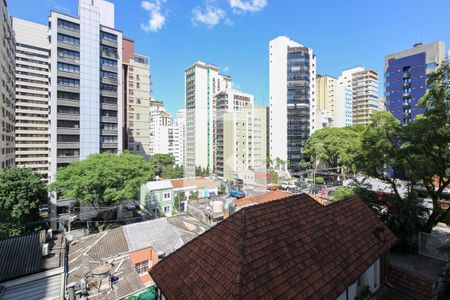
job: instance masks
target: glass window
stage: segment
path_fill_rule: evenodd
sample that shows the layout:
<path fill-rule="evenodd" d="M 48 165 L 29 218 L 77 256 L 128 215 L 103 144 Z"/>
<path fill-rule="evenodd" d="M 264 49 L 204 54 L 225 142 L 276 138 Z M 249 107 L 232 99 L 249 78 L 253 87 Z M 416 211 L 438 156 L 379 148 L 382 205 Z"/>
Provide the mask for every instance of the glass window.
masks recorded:
<path fill-rule="evenodd" d="M 77 79 L 68 78 L 62 77 L 58 77 L 57 79 L 57 83 L 61 85 L 77 87 L 79 86 L 79 80 Z"/>
<path fill-rule="evenodd" d="M 75 31 L 79 31 L 80 29 L 80 25 L 72 22 L 67 21 L 62 19 L 58 19 L 58 27 L 66 29 Z"/>
<path fill-rule="evenodd" d="M 148 269 L 152 266 L 152 261 L 148 260 L 135 264 L 136 270 L 140 275 L 148 273 Z"/>
<path fill-rule="evenodd" d="M 59 42 L 60 40 L 61 42 L 73 45 L 78 45 L 80 44 L 80 40 L 78 38 L 66 35 L 59 33 L 58 33 L 57 37 Z"/>
<path fill-rule="evenodd" d="M 67 58 L 72 59 L 79 60 L 80 56 L 79 52 L 66 49 L 58 48 L 58 56 L 62 58 Z"/>
<path fill-rule="evenodd" d="M 74 73 L 79 73 L 80 71 L 80 67 L 76 65 L 69 64 L 63 63 L 58 63 L 57 66 L 58 66 L 58 70 L 61 71 L 69 72 Z"/>
<path fill-rule="evenodd" d="M 102 65 L 105 65 L 115 67 L 117 66 L 117 61 L 115 60 L 105 58 L 101 58 L 101 60 L 100 60 Z"/>
<path fill-rule="evenodd" d="M 102 31 L 100 34 L 101 35 L 101 39 L 109 40 L 110 41 L 117 42 L 117 36 L 113 34 L 105 32 Z"/>

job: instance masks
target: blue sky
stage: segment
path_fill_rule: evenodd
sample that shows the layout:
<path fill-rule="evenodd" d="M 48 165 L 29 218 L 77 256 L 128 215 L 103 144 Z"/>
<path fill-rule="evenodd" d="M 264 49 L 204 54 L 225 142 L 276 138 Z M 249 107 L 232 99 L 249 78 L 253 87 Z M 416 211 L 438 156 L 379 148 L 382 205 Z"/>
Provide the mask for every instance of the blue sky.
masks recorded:
<path fill-rule="evenodd" d="M 122 30 L 125 36 L 135 39 L 136 52 L 150 56 L 154 95 L 158 99 L 164 101 L 166 108 L 174 114 L 176 110 L 184 106 L 184 83 L 183 70 L 199 59 L 220 66 L 224 73 L 231 75 L 236 86 L 243 91 L 254 94 L 260 104 L 268 105 L 268 41 L 277 36 L 286 35 L 296 41 L 314 49 L 317 56 L 318 73 L 337 76 L 344 69 L 360 65 L 378 70 L 381 80 L 385 54 L 408 48 L 418 41 L 426 43 L 438 40 L 445 41 L 448 50 L 450 43 L 450 1 L 444 0 L 303 0 L 113 0 L 116 6 L 116 27 Z M 50 8 L 75 15 L 77 11 L 77 0 L 7 0 L 10 15 L 41 23 L 46 23 Z"/>

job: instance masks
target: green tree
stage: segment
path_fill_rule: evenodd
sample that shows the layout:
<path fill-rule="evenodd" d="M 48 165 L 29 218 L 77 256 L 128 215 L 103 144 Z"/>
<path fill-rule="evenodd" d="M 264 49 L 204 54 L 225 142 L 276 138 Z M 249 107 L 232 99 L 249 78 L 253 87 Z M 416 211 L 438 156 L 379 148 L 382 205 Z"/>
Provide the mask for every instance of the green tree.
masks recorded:
<path fill-rule="evenodd" d="M 195 168 L 195 176 L 197 176 L 204 177 L 209 175 L 209 169 L 208 167 L 204 168 L 203 168 L 200 166 L 199 166 Z"/>
<path fill-rule="evenodd" d="M 155 173 L 153 171 L 150 163 L 144 161 L 142 157 L 125 152 L 118 155 L 108 152 L 106 153 L 90 155 L 87 159 L 69 164 L 68 166 L 57 171 L 56 180 L 48 187 L 52 191 L 56 191 L 65 198 L 75 200 L 81 203 L 89 203 L 95 206 L 95 203 L 106 205 L 118 204 L 120 201 L 133 198 L 138 191 L 141 185 L 148 181 L 153 179 Z"/>
<path fill-rule="evenodd" d="M 180 203 L 186 200 L 186 197 L 184 192 L 180 192 L 182 193 L 179 193 L 175 196 L 174 201 L 174 210 L 178 211 L 179 209 Z"/>
<path fill-rule="evenodd" d="M 316 165 L 320 163 L 324 164 L 328 167 L 333 168 L 341 168 L 345 171 L 352 171 L 354 168 L 354 164 L 355 156 L 359 147 L 360 139 L 363 128 L 360 126 L 349 126 L 342 128 L 328 127 L 315 131 L 308 139 L 303 150 L 304 157 L 309 157 L 312 162 Z"/>
<path fill-rule="evenodd" d="M 324 177 L 320 176 L 317 176 L 315 179 L 315 183 L 318 184 L 323 184 L 325 182 Z"/>
<path fill-rule="evenodd" d="M 27 226 L 27 223 L 38 220 L 38 209 L 40 204 L 47 203 L 47 191 L 41 176 L 35 173 L 30 168 L 20 168 L 16 167 L 0 173 L 0 238 L 20 234 L 29 229 L 35 228 L 32 226 Z"/>
<path fill-rule="evenodd" d="M 333 194 L 329 200 L 330 200 L 333 202 L 339 201 L 350 197 L 355 195 L 356 193 L 354 188 L 352 187 L 341 186 L 336 189 Z"/>
<path fill-rule="evenodd" d="M 175 159 L 173 155 L 171 154 L 165 154 L 159 153 L 152 155 L 149 160 L 149 163 L 152 169 L 156 176 L 165 177 L 163 176 L 165 172 L 171 172 L 166 169 L 174 168 L 175 164 Z"/>
<path fill-rule="evenodd" d="M 189 197 L 189 199 L 194 200 L 194 199 L 198 199 L 199 197 L 199 192 L 197 191 L 193 192 L 192 192 Z"/>

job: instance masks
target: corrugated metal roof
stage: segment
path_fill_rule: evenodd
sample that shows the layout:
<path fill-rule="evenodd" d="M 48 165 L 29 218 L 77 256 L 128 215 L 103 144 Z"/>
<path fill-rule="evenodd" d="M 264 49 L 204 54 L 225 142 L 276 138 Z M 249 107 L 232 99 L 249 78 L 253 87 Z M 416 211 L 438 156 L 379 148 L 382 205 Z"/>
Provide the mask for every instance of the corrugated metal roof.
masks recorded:
<path fill-rule="evenodd" d="M 9 238 L 0 241 L 0 282 L 8 280 L 22 276 L 40 271 L 41 267 L 41 263 L 43 258 L 41 249 L 40 232 L 33 233 Z"/>
<path fill-rule="evenodd" d="M 130 251 L 134 251 L 148 247 L 153 247 L 157 252 L 161 252 L 168 254 L 179 248 L 184 244 L 180 234 L 172 225 L 168 223 L 167 218 L 161 218 L 153 220 L 122 226 Z"/>
<path fill-rule="evenodd" d="M 9 287 L 5 289 L 3 294 L 0 298 L 2 300 L 16 300 L 20 299 L 35 300 L 52 300 L 63 299 L 61 288 L 63 277 L 63 273 L 59 273 L 52 276 L 47 277 Z"/>

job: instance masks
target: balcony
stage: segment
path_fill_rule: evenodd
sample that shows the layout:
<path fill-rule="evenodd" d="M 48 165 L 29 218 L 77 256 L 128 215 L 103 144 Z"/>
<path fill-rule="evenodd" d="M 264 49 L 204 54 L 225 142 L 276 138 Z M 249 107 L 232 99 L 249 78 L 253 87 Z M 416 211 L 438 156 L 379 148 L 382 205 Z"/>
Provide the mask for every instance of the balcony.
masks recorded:
<path fill-rule="evenodd" d="M 118 55 L 117 51 L 102 50 L 101 52 L 101 56 L 105 58 L 116 59 L 118 59 Z"/>
<path fill-rule="evenodd" d="M 117 78 L 102 77 L 101 79 L 101 83 L 110 84 L 117 85 L 118 83 L 118 82 Z"/>
<path fill-rule="evenodd" d="M 61 113 L 57 113 L 57 118 L 58 120 L 75 121 L 79 121 L 80 119 L 80 118 L 79 114 L 71 114 Z"/>
<path fill-rule="evenodd" d="M 79 86 L 70 86 L 58 84 L 57 86 L 57 90 L 60 91 L 76 93 L 79 93 L 80 91 Z"/>
<path fill-rule="evenodd" d="M 80 79 L 80 74 L 75 72 L 69 72 L 58 70 L 57 72 L 57 76 L 59 76 L 69 78 L 76 79 Z"/>
<path fill-rule="evenodd" d="M 115 143 L 101 142 L 101 148 L 104 149 L 118 149 L 118 144 L 117 142 Z"/>
<path fill-rule="evenodd" d="M 80 107 L 80 103 L 79 100 L 72 100 L 59 98 L 57 101 L 58 105 L 72 107 Z"/>
<path fill-rule="evenodd" d="M 101 90 L 101 96 L 109 97 L 113 98 L 117 98 L 118 96 L 118 95 L 117 91 L 107 90 Z"/>
<path fill-rule="evenodd" d="M 118 123 L 118 119 L 117 117 L 103 116 L 101 118 L 101 122 L 108 123 Z"/>
<path fill-rule="evenodd" d="M 80 33 L 79 31 L 71 30 L 70 30 L 62 27 L 58 27 L 57 32 L 62 34 L 78 38 L 80 38 Z"/>
<path fill-rule="evenodd" d="M 57 149 L 79 149 L 80 147 L 80 143 L 78 142 L 57 142 Z"/>
<path fill-rule="evenodd" d="M 71 50 L 79 52 L 80 51 L 80 47 L 79 45 L 75 45 L 66 43 L 59 41 L 57 43 L 57 47 L 60 48 Z"/>
<path fill-rule="evenodd" d="M 80 129 L 78 128 L 59 127 L 58 127 L 57 130 L 57 134 L 66 135 L 79 135 L 80 131 Z"/>
<path fill-rule="evenodd" d="M 75 161 L 79 161 L 79 156 L 57 156 L 57 161 L 58 165 L 60 163 L 70 163 Z"/>
<path fill-rule="evenodd" d="M 102 129 L 101 131 L 101 135 L 108 136 L 117 136 L 118 132 L 117 128 L 116 130 L 112 129 Z"/>
<path fill-rule="evenodd" d="M 106 71 L 112 72 L 116 72 L 117 73 L 118 68 L 117 66 L 113 66 L 102 64 L 101 66 L 101 70 Z"/>
<path fill-rule="evenodd" d="M 104 38 L 102 39 L 101 40 L 101 44 L 104 45 L 116 48 L 118 47 L 118 43 Z"/>
<path fill-rule="evenodd" d="M 117 111 L 118 109 L 117 104 L 103 103 L 101 103 L 101 109 L 106 110 L 115 110 Z"/>

